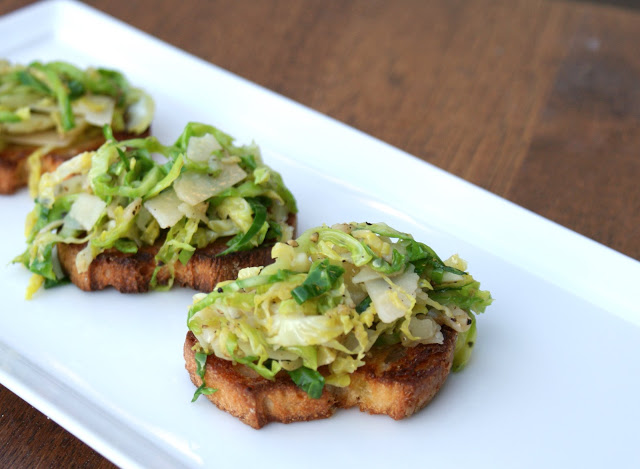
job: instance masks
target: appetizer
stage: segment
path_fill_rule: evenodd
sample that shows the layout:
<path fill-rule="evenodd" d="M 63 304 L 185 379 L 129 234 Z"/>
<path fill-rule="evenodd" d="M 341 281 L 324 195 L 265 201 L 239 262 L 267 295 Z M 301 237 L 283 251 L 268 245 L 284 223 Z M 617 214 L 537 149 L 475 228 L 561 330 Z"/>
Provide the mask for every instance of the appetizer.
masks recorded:
<path fill-rule="evenodd" d="M 123 75 L 117 71 L 100 68 L 80 69 L 66 62 L 32 63 L 26 66 L 12 64 L 0 59 L 0 194 L 11 194 L 28 183 L 34 193 L 41 173 L 51 171 L 64 161 L 84 151 L 95 150 L 105 142 L 101 129 L 105 125 L 110 125 L 116 138 L 124 139 L 148 135 L 154 112 L 154 103 L 150 96 L 140 89 L 131 87 Z"/>
<path fill-rule="evenodd" d="M 242 267 L 270 262 L 270 250 L 275 241 L 288 241 L 294 235 L 296 203 L 279 174 L 264 164 L 257 145 L 235 146 L 230 136 L 214 127 L 199 123 L 189 123 L 173 145 L 164 146 L 154 137 L 116 141 L 109 129 L 105 128 L 106 143 L 97 150 L 83 153 L 63 163 L 55 171 L 41 175 L 34 207 L 26 221 L 27 249 L 14 261 L 23 263 L 33 274 L 27 293 L 28 298 L 41 286 L 50 287 L 70 280 L 84 291 L 98 290 L 111 286 L 122 292 L 142 292 L 152 289 L 170 288 L 174 283 L 208 292 L 220 281 L 235 277 Z"/>
<path fill-rule="evenodd" d="M 357 406 L 363 411 L 402 419 L 418 411 L 434 397 L 451 370 L 461 370 L 469 360 L 476 338 L 476 314 L 484 312 L 493 299 L 468 272 L 465 261 L 455 255 L 444 261 L 428 246 L 382 223 L 351 223 L 310 229 L 294 241 L 276 244 L 271 252 L 276 262 L 266 267 L 252 267 L 241 270 L 236 280 L 220 282 L 210 294 L 196 294 L 188 316 L 188 331 L 184 347 L 186 367 L 196 388 L 194 400 L 204 393 L 214 404 L 256 429 L 271 421 L 288 423 L 329 417 L 338 408 Z"/>

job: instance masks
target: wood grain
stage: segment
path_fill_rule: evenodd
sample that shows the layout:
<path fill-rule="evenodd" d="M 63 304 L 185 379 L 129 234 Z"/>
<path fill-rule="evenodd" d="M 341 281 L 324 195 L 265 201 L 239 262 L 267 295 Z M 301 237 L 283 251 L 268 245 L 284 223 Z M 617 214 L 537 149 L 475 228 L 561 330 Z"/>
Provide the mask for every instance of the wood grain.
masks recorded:
<path fill-rule="evenodd" d="M 586 3 L 536 0 L 402 0 L 391 2 L 375 0 L 252 1 L 248 0 L 180 1 L 180 7 L 168 0 L 121 2 L 96 0 L 94 6 L 176 46 L 377 137 L 480 186 L 634 258 L 640 260 L 640 55 L 636 54 L 640 36 L 640 12 Z M 0 467 L 75 466 L 106 467 L 110 464 L 10 393 L 0 387 Z M 0 0 L 0 15 L 26 4 L 24 0 Z M 51 442 L 63 442 L 68 446 L 57 450 Z"/>
<path fill-rule="evenodd" d="M 111 463 L 49 419 L 2 386 L 0 386 L 0 467 L 16 469 L 23 468 L 78 468 L 105 469 L 115 467 Z"/>

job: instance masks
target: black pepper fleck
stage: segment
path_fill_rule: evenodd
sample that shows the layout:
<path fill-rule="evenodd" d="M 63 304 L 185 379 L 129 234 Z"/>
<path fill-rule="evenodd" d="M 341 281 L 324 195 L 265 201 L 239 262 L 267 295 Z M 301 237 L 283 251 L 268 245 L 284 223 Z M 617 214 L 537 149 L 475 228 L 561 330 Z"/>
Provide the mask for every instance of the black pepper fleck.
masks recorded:
<path fill-rule="evenodd" d="M 219 287 L 217 290 L 218 293 L 222 293 L 223 292 L 223 288 Z"/>
<path fill-rule="evenodd" d="M 467 325 L 470 325 L 472 322 L 471 318 L 468 318 L 467 323 Z"/>
<path fill-rule="evenodd" d="M 467 344 L 469 348 L 472 348 L 474 346 L 474 342 L 473 341 L 469 341 Z"/>

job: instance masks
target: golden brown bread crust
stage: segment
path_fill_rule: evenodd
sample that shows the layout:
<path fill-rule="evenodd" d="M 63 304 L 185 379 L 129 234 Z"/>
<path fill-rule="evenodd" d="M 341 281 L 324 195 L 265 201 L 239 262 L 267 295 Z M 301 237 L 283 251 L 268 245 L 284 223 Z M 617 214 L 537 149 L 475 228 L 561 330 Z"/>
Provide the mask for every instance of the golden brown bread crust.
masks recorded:
<path fill-rule="evenodd" d="M 57 247 L 59 260 L 63 271 L 75 285 L 86 291 L 94 291 L 112 287 L 123 293 L 140 293 L 149 291 L 151 278 L 156 267 L 155 256 L 160 248 L 161 242 L 151 246 L 143 246 L 134 254 L 125 254 L 114 248 L 107 250 L 96 257 L 85 272 L 79 273 L 76 266 L 76 256 L 87 244 L 65 244 L 59 243 Z M 247 251 L 240 251 L 221 256 L 216 255 L 228 248 L 226 242 L 231 238 L 227 237 L 218 240 L 202 249 L 197 249 L 185 266 L 179 261 L 174 264 L 174 284 L 209 293 L 221 281 L 235 279 L 240 269 L 252 266 L 265 266 L 274 262 L 271 256 L 272 242 Z M 169 274 L 168 269 L 161 269 L 157 277 L 158 284 L 163 285 L 168 282 Z M 297 219 L 296 215 L 291 212 L 286 222 L 295 228 Z"/>
<path fill-rule="evenodd" d="M 257 429 L 273 421 L 287 423 L 331 417 L 337 408 L 346 408 L 357 406 L 363 411 L 373 414 L 385 414 L 397 420 L 407 417 L 421 409 L 434 397 L 445 381 L 451 368 L 457 335 L 453 330 L 443 326 L 444 344 L 419 345 L 407 348 L 401 345 L 375 347 L 366 356 L 364 365 L 351 374 L 351 383 L 346 389 L 326 385 L 320 399 L 312 399 L 295 385 L 286 372 L 280 372 L 273 382 L 261 377 L 247 367 L 210 355 L 207 359 L 205 373 L 205 384 L 219 391 L 206 397 L 218 407 L 241 419 L 245 423 Z M 193 349 L 197 341 L 192 332 L 188 332 L 184 346 L 185 366 L 194 385 L 200 386 L 203 382 L 196 372 L 195 353 Z"/>
<path fill-rule="evenodd" d="M 335 410 L 335 397 L 325 389 L 320 399 L 310 399 L 307 394 L 295 385 L 286 373 L 279 373 L 275 381 L 267 380 L 243 365 L 235 365 L 230 361 L 224 360 L 211 355 L 207 360 L 205 375 L 206 385 L 218 390 L 207 397 L 221 409 L 226 411 L 240 419 L 245 423 L 257 429 L 272 421 L 287 423 L 324 418 L 331 416 Z M 195 336 L 189 331 L 184 346 L 184 355 L 187 369 L 194 384 L 199 387 L 203 382 L 196 372 L 195 353 L 192 348 L 196 342 Z"/>
<path fill-rule="evenodd" d="M 9 145 L 0 151 L 0 194 L 10 194 L 27 185 L 29 175 L 28 170 L 27 159 L 38 147 L 19 145 Z M 106 142 L 99 128 L 97 133 L 93 133 L 67 147 L 57 148 L 42 156 L 41 167 L 42 173 L 51 172 L 65 161 L 83 152 L 95 150 Z M 136 134 L 124 132 L 114 132 L 114 139 L 119 140 L 148 137 L 150 128 L 141 134 Z"/>
<path fill-rule="evenodd" d="M 373 414 L 385 414 L 397 420 L 410 416 L 421 409 L 434 397 L 446 380 L 451 368 L 457 333 L 446 327 L 442 327 L 444 338 L 443 344 L 418 345 L 414 347 L 405 347 L 401 345 L 377 347 L 365 357 L 365 365 L 353 372 L 350 387 L 333 389 L 340 407 L 346 408 L 357 406 L 363 411 Z"/>
<path fill-rule="evenodd" d="M 159 245 L 141 247 L 136 254 L 126 254 L 112 248 L 96 256 L 86 272 L 79 273 L 76 267 L 76 256 L 86 244 L 58 244 L 58 254 L 63 271 L 68 275 L 72 282 L 85 291 L 101 290 L 111 286 L 123 293 L 140 293 L 149 291 L 151 278 L 156 266 L 155 256 L 159 249 Z M 174 284 L 210 293 L 218 282 L 235 278 L 239 270 L 244 267 L 266 265 L 274 262 L 270 255 L 273 244 L 263 245 L 248 251 L 241 251 L 218 257 L 215 255 L 227 249 L 226 242 L 229 238 L 220 239 L 203 249 L 197 249 L 187 264 L 176 262 Z M 166 284 L 169 277 L 168 271 L 164 269 L 157 275 L 158 285 Z"/>

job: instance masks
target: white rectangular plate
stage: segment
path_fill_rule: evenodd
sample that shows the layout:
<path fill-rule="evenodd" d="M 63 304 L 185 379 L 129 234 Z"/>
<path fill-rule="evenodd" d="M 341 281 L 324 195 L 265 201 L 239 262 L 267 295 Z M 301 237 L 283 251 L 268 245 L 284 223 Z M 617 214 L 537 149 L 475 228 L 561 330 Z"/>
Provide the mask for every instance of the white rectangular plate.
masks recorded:
<path fill-rule="evenodd" d="M 0 381 L 117 464 L 126 467 L 343 467 L 378 467 L 384 460 L 396 467 L 639 467 L 637 424 L 640 419 L 640 313 L 636 290 L 640 263 L 537 216 L 381 142 L 161 42 L 81 4 L 63 1 L 39 4 L 0 19 L 0 55 L 17 62 L 60 59 L 83 65 L 107 66 L 123 70 L 132 82 L 147 89 L 157 100 L 157 116 L 152 130 L 164 142 L 173 142 L 187 121 L 200 121 L 219 126 L 245 143 L 253 139 L 261 145 L 266 162 L 280 171 L 300 203 L 299 229 L 345 221 L 383 221 L 424 241 L 445 257 L 457 252 L 469 261 L 470 270 L 497 299 L 479 321 L 479 339 L 469 368 L 451 377 L 434 401 L 415 417 L 399 422 L 350 410 L 323 421 L 287 425 L 271 424 L 257 432 L 202 399 L 190 404 L 194 389 L 184 368 L 182 353 L 186 316 L 193 292 L 185 290 L 125 296 L 114 291 L 83 293 L 72 285 L 40 292 L 31 302 L 23 299 L 29 275 L 23 267 L 8 263 L 24 249 L 23 221 L 32 204 L 25 192 L 0 199 L 3 226 L 0 247 Z"/>

